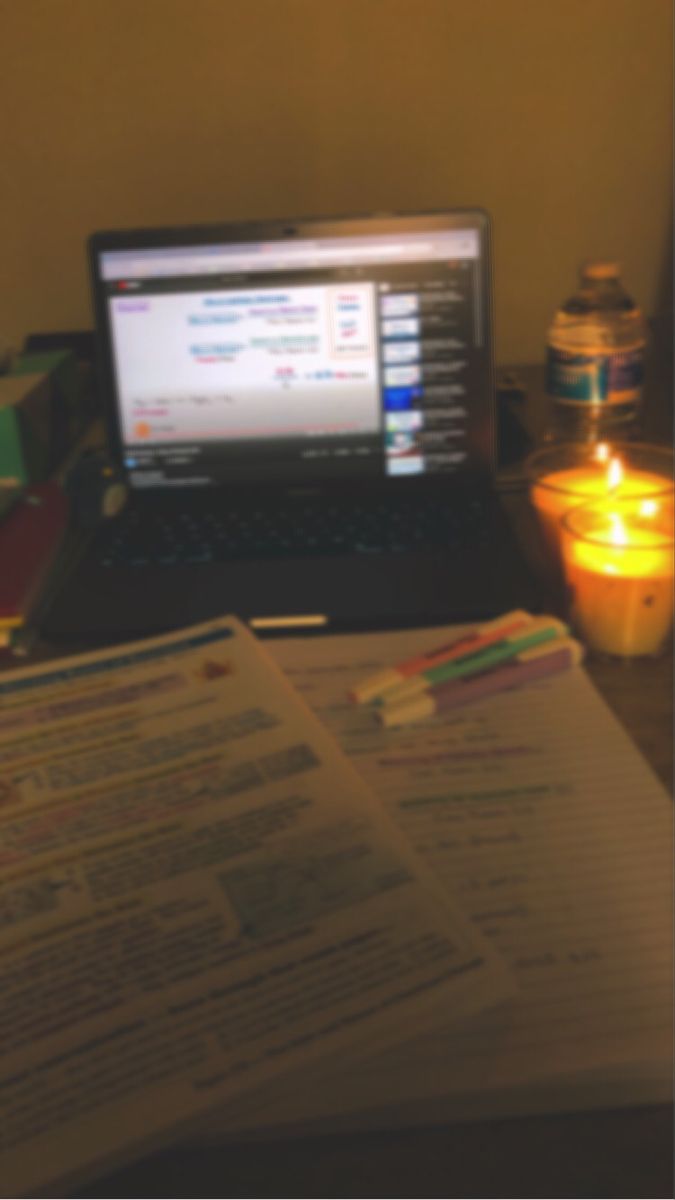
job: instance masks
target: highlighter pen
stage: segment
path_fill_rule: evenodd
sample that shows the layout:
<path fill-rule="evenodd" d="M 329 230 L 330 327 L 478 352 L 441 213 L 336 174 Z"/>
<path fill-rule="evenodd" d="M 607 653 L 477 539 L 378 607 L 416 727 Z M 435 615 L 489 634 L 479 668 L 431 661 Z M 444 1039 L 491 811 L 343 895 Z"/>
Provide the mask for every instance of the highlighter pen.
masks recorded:
<path fill-rule="evenodd" d="M 445 661 L 451 661 L 475 652 L 526 625 L 533 620 L 530 614 L 522 610 L 514 610 L 479 626 L 451 642 L 424 653 L 403 661 L 388 669 L 369 677 L 348 693 L 354 703 L 365 703 L 400 684 L 405 680 Z"/>
<path fill-rule="evenodd" d="M 384 706 L 377 710 L 380 723 L 387 727 L 407 725 L 448 709 L 460 707 L 509 689 L 513 689 L 557 673 L 582 661 L 584 652 L 581 643 L 572 638 L 564 638 L 550 644 L 543 644 L 525 651 L 499 668 L 463 679 L 451 681 L 423 694 L 417 695 L 398 705 Z"/>
<path fill-rule="evenodd" d="M 497 642 L 455 661 L 442 663 L 407 680 L 375 700 L 376 704 L 398 704 L 412 696 L 426 691 L 440 683 L 483 671 L 502 662 L 531 647 L 570 634 L 567 625 L 552 616 L 533 619 L 523 628 Z"/>

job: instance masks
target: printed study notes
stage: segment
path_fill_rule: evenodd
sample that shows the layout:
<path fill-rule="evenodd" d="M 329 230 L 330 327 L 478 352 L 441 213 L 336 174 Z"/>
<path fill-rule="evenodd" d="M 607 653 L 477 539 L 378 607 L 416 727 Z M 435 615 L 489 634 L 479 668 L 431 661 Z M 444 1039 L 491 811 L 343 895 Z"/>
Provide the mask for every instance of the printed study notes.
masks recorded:
<path fill-rule="evenodd" d="M 498 1001 L 513 991 L 497 952 L 460 914 L 434 873 L 414 853 L 335 742 L 296 694 L 261 644 L 235 620 L 222 620 L 158 639 L 0 676 L 0 1178 L 7 1195 L 27 1194 L 93 1174 L 100 1166 L 158 1146 L 184 1122 L 284 1073 L 306 1070 L 322 1055 L 358 1056 Z"/>

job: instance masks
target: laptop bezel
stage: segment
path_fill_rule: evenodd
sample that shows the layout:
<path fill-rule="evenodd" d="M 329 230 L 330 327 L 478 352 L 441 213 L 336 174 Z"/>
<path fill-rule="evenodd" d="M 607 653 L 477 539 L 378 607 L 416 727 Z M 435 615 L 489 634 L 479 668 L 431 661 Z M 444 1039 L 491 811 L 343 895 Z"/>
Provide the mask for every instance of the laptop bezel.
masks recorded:
<path fill-rule="evenodd" d="M 227 243 L 232 244 L 308 237 L 323 238 L 418 232 L 471 228 L 478 230 L 481 240 L 482 283 L 485 306 L 486 356 L 489 395 L 484 398 L 486 423 L 483 464 L 477 462 L 468 479 L 467 474 L 423 474 L 398 478 L 384 475 L 373 478 L 326 478 L 318 474 L 297 483 L 286 481 L 228 481 L 193 490 L 201 496 L 226 493 L 240 496 L 265 494 L 271 496 L 302 492 L 340 496 L 350 492 L 387 494 L 446 493 L 449 488 L 482 491 L 493 483 L 497 464 L 497 421 L 495 379 L 493 302 L 492 226 L 489 214 L 480 207 L 466 207 L 439 211 L 290 218 L 225 223 L 103 230 L 92 233 L 87 244 L 89 273 L 95 321 L 98 381 L 111 456 L 120 472 L 126 477 L 120 408 L 116 393 L 112 332 L 104 281 L 99 270 L 100 255 L 107 251 Z M 179 492 L 184 503 L 191 488 L 162 487 L 134 490 L 135 495 L 169 496 Z"/>

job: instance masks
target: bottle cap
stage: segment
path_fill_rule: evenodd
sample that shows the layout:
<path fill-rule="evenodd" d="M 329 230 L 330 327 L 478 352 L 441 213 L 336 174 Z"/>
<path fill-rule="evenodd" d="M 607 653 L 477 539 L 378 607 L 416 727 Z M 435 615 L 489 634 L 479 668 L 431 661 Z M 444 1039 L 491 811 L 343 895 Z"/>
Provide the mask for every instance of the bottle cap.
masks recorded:
<path fill-rule="evenodd" d="M 599 280 L 619 278 L 620 274 L 620 264 L 615 261 L 607 260 L 589 260 L 583 264 L 581 271 L 582 276 L 586 278 Z"/>

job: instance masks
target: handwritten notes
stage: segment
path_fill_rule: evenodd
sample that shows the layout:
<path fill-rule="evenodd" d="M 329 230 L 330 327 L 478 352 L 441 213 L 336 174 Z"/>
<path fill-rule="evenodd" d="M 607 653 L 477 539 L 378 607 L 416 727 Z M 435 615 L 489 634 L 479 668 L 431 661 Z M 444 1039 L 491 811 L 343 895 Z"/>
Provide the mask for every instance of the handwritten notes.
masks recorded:
<path fill-rule="evenodd" d="M 346 690 L 377 669 L 448 640 L 449 630 L 273 642 L 271 650 L 291 681 L 336 737 L 404 834 L 515 970 L 518 999 L 441 1037 L 420 1038 L 384 1058 L 338 1067 L 281 1095 L 278 1089 L 207 1127 L 205 1133 L 238 1125 L 304 1124 L 320 1118 L 359 1124 L 379 1113 L 382 1121 L 391 1122 L 397 1105 L 404 1120 L 423 1120 L 444 1113 L 480 1116 L 559 1107 L 663 1100 L 670 1092 L 672 1053 L 672 806 L 669 798 L 581 669 L 407 729 L 383 731 L 366 708 L 350 706 Z"/>

